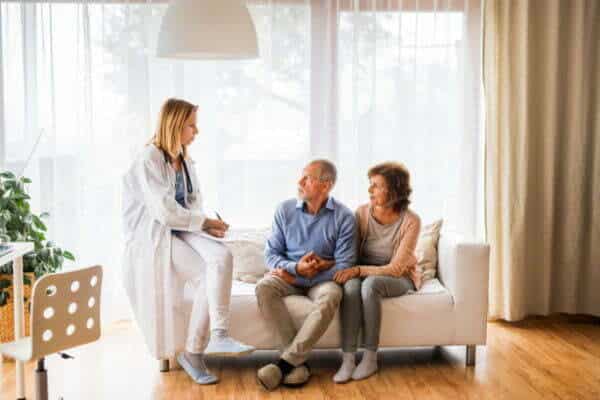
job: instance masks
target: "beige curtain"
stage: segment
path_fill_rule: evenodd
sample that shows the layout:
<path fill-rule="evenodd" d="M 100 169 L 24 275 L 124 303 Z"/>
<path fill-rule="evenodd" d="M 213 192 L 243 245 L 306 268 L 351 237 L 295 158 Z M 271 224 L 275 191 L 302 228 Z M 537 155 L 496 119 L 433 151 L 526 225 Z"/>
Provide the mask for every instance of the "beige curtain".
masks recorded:
<path fill-rule="evenodd" d="M 558 312 L 600 315 L 600 0 L 497 0 L 485 2 L 484 11 L 484 81 L 486 100 L 486 228 L 488 240 L 492 246 L 490 284 L 490 315 L 491 319 L 519 320 L 528 315 L 545 315 Z"/>

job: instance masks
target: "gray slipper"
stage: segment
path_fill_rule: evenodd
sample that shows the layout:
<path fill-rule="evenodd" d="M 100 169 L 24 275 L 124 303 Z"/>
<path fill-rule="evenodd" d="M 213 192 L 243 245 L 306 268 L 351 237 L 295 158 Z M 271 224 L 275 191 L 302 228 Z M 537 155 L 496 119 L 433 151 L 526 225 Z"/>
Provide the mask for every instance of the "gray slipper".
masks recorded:
<path fill-rule="evenodd" d="M 177 357 L 177 361 L 186 372 L 196 383 L 204 385 L 208 384 L 212 384 L 218 382 L 218 378 L 211 373 L 210 373 L 203 360 L 201 368 L 195 368 L 189 361 L 186 357 L 184 353 L 180 353 Z"/>

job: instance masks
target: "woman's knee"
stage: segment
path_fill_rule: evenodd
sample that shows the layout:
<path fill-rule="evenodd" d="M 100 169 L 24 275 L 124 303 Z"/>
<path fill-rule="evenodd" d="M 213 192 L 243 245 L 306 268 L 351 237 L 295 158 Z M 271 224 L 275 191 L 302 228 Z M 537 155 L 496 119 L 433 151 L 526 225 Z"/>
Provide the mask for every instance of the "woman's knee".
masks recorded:
<path fill-rule="evenodd" d="M 233 269 L 233 256 L 231 251 L 228 247 L 224 245 L 220 245 L 218 248 L 212 249 L 211 254 L 207 258 L 211 261 L 217 264 L 221 267 L 228 269 Z"/>
<path fill-rule="evenodd" d="M 368 276 L 362 283 L 361 292 L 362 298 L 369 298 L 375 296 L 380 297 L 382 289 L 380 282 L 376 276 Z"/>
<path fill-rule="evenodd" d="M 353 298 L 359 296 L 360 296 L 361 290 L 361 284 L 362 282 L 360 278 L 355 278 L 346 282 L 343 286 L 343 292 L 344 298 L 349 297 L 349 298 Z"/>
<path fill-rule="evenodd" d="M 225 266 L 233 268 L 233 255 L 231 251 L 228 247 L 224 246 L 223 245 L 224 248 L 222 252 L 222 258 Z"/>

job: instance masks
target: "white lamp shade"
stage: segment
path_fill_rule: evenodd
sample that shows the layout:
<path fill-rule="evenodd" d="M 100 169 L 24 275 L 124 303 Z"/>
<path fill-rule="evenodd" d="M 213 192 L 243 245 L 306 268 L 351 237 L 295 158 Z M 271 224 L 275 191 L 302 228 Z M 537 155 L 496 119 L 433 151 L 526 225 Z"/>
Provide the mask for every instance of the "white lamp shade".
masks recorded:
<path fill-rule="evenodd" d="M 255 27 L 245 3 L 241 0 L 172 0 L 165 13 L 158 38 L 157 56 L 167 58 L 196 59 L 246 59 L 258 57 L 257 37 Z"/>

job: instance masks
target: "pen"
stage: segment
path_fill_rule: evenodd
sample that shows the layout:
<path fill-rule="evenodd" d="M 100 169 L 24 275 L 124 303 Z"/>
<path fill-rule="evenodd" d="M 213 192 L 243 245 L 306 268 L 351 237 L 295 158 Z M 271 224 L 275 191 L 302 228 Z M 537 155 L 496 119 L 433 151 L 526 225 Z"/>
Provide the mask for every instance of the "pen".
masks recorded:
<path fill-rule="evenodd" d="M 215 213 L 217 217 L 220 221 L 223 221 L 221 217 L 218 212 L 215 211 Z"/>

